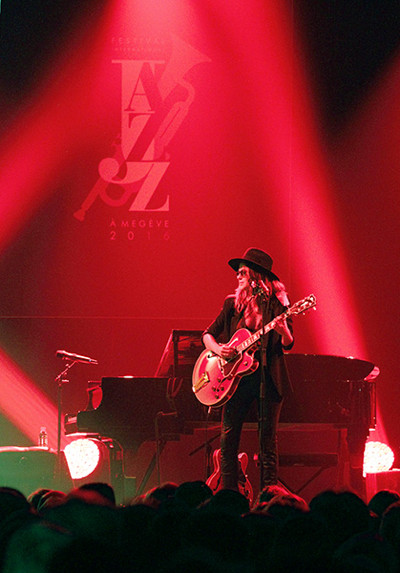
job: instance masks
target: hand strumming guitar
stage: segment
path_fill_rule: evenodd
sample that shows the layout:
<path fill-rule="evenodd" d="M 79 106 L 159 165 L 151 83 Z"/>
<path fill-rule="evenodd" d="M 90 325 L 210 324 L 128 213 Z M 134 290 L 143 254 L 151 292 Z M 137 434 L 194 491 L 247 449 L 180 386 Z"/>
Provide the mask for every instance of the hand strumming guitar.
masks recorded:
<path fill-rule="evenodd" d="M 234 357 L 237 353 L 236 349 L 226 344 L 219 344 L 220 350 L 219 354 L 223 359 L 228 360 Z"/>
<path fill-rule="evenodd" d="M 222 357 L 223 359 L 228 360 L 233 357 L 237 353 L 234 347 L 230 346 L 226 344 L 219 344 L 214 338 L 214 337 L 209 334 L 205 334 L 203 338 L 204 343 L 207 349 L 212 351 L 215 354 Z"/>

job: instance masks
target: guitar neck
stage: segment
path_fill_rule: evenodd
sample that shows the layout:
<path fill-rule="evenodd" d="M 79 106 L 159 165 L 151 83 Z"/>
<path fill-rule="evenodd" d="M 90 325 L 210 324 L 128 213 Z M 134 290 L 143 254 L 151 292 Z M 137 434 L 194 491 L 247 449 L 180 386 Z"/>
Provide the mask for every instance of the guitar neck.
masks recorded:
<path fill-rule="evenodd" d="M 240 353 L 252 347 L 263 335 L 267 334 L 270 330 L 274 329 L 278 321 L 289 316 L 304 313 L 308 310 L 316 306 L 316 296 L 312 294 L 307 297 L 297 302 L 280 315 L 276 317 L 265 326 L 249 336 L 236 347 L 237 352 Z"/>
<path fill-rule="evenodd" d="M 261 337 L 266 334 L 276 326 L 277 320 L 282 318 L 288 316 L 289 312 L 287 311 L 276 317 L 266 325 L 251 335 L 245 340 L 236 347 L 236 350 L 240 353 L 248 349 L 258 342 Z"/>

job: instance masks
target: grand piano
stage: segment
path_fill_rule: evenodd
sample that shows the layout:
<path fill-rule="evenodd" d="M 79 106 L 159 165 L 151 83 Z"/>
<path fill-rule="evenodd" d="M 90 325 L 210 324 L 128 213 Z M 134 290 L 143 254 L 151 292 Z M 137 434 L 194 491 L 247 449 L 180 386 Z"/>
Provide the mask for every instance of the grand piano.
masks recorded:
<path fill-rule="evenodd" d="M 130 376 L 104 377 L 101 381 L 88 383 L 87 392 L 88 396 L 86 408 L 76 414 L 66 414 L 64 422 L 65 433 L 69 435 L 76 432 L 95 434 L 112 438 L 119 442 L 123 449 L 136 450 L 145 440 L 155 440 L 157 432 L 165 439 L 176 439 L 179 434 L 186 432 L 185 423 L 193 420 L 200 421 L 205 419 L 205 410 L 194 397 L 191 390 L 191 374 L 195 361 L 203 349 L 200 330 L 172 330 L 157 368 L 154 377 L 140 377 Z"/>
<path fill-rule="evenodd" d="M 201 341 L 201 331 L 183 331 L 173 330 L 167 344 L 154 377 L 145 378 L 132 376 L 106 377 L 99 382 L 88 387 L 88 403 L 86 408 L 73 415 L 65 415 L 65 434 L 77 432 L 94 433 L 117 440 L 124 449 L 136 450 L 144 441 L 157 439 L 160 435 L 165 439 L 176 439 L 182 433 L 189 433 L 188 428 L 194 424 L 205 424 L 207 410 L 196 400 L 191 388 L 191 374 L 195 361 L 203 349 Z M 347 430 L 347 439 L 350 453 L 358 456 L 362 452 L 369 429 L 375 427 L 375 381 L 380 371 L 373 363 L 355 358 L 329 355 L 295 354 L 288 353 L 285 357 L 294 391 L 285 401 L 280 420 L 281 424 L 330 424 Z M 212 415 L 215 421 L 220 415 L 220 409 L 215 409 Z M 250 413 L 248 422 L 256 421 Z"/>

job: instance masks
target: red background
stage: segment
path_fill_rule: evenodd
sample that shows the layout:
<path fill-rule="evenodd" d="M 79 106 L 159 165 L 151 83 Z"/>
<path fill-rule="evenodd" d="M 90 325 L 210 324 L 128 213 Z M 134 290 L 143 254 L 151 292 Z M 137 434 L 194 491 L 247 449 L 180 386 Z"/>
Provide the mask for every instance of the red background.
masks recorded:
<path fill-rule="evenodd" d="M 398 189 L 400 157 L 398 17 L 394 3 L 374 2 L 358 8 L 341 1 L 319 4 L 300 1 L 246 1 L 246 11 L 238 3 L 204 2 L 195 8 L 179 1 L 138 3 L 121 3 L 118 9 L 101 1 L 36 3 L 34 8 L 16 0 L 2 2 L 0 58 L 1 64 L 0 217 L 0 346 L 22 373 L 56 403 L 55 378 L 62 367 L 54 352 L 59 348 L 96 358 L 99 366 L 76 365 L 70 372 L 70 383 L 64 390 L 64 412 L 73 412 L 86 406 L 86 381 L 121 375 L 153 376 L 171 329 L 202 329 L 215 317 L 226 294 L 235 289 L 235 276 L 226 263 L 252 245 L 268 251 L 274 259 L 274 270 L 286 284 L 293 302 L 313 292 L 317 295 L 318 311 L 295 321 L 296 352 L 350 356 L 371 361 L 379 367 L 378 400 L 383 428 L 396 454 L 400 436 L 397 420 L 398 384 L 397 290 L 399 283 Z M 120 70 L 112 61 L 111 39 L 117 37 L 169 37 L 174 33 L 210 59 L 192 67 L 185 78 L 195 88 L 195 98 L 186 118 L 168 146 L 170 164 L 159 191 L 170 196 L 169 213 L 128 213 L 128 204 L 114 209 L 98 199 L 81 223 L 73 215 L 98 179 L 97 164 L 111 153 L 111 144 L 120 129 Z M 2 444 L 30 445 L 39 428 L 33 418 L 31 432 L 21 431 L 16 420 L 9 421 L 9 410 L 18 411 L 19 397 L 10 385 L 2 393 Z M 110 241 L 110 219 L 168 220 L 168 240 L 160 231 L 138 231 L 131 240 L 120 228 L 117 241 Z"/>

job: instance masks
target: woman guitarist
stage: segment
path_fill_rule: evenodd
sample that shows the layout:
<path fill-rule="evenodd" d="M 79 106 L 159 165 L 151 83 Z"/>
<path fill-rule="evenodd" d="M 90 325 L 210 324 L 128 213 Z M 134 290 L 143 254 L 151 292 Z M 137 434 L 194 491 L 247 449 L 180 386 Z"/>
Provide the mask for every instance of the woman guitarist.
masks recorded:
<path fill-rule="evenodd" d="M 283 350 L 290 350 L 294 343 L 291 320 L 283 318 L 262 339 L 261 350 L 256 350 L 255 357 L 259 363 L 263 365 L 264 377 L 260 364 L 255 371 L 242 377 L 232 397 L 224 404 L 222 414 L 221 449 L 221 475 L 223 488 L 238 490 L 238 455 L 242 426 L 246 415 L 254 400 L 258 400 L 260 451 L 259 461 L 261 473 L 260 488 L 277 483 L 277 429 L 283 398 L 290 389 L 290 383 L 283 357 Z M 231 259 L 228 264 L 237 272 L 238 286 L 234 295 L 228 295 L 219 314 L 203 334 L 203 341 L 207 349 L 226 360 L 232 358 L 236 352 L 233 346 L 227 344 L 238 329 L 245 328 L 252 332 L 256 331 L 284 312 L 289 303 L 285 288 L 276 275 L 271 271 L 273 262 L 270 256 L 262 250 L 249 247 L 241 258 Z"/>

